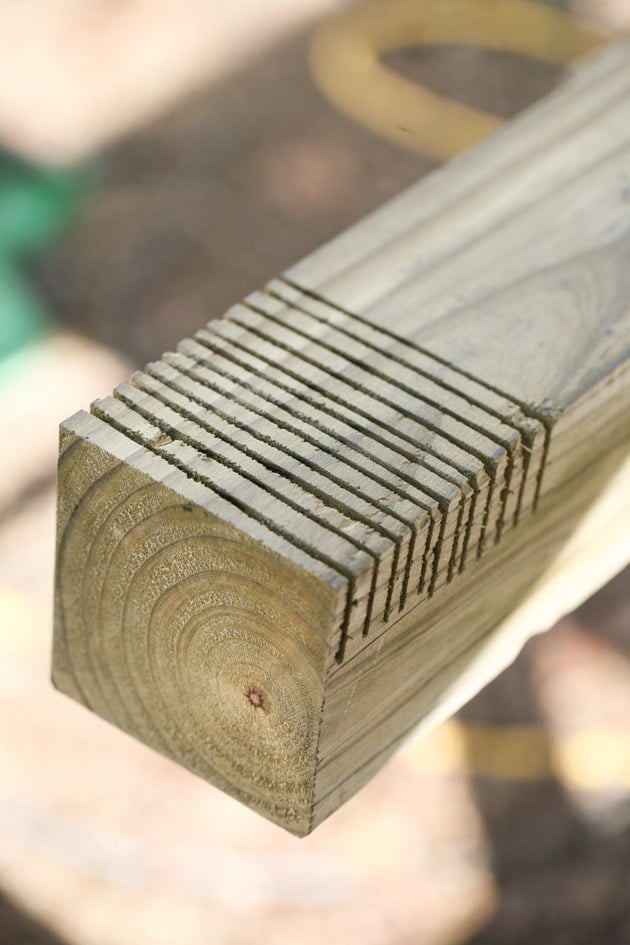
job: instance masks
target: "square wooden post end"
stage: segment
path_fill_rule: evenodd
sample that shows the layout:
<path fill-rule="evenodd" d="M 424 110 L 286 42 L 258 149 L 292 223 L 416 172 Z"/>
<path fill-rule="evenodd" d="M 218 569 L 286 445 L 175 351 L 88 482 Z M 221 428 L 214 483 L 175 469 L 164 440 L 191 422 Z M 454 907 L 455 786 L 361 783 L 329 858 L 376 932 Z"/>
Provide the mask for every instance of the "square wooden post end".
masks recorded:
<path fill-rule="evenodd" d="M 266 530 L 258 521 L 235 521 L 235 508 L 211 490 L 94 416 L 80 412 L 62 425 L 60 441 L 53 675 L 56 687 L 120 728 L 173 759 L 293 833 L 304 836 L 312 827 L 313 796 L 326 672 L 334 656 L 343 605 L 342 591 L 266 545 Z"/>

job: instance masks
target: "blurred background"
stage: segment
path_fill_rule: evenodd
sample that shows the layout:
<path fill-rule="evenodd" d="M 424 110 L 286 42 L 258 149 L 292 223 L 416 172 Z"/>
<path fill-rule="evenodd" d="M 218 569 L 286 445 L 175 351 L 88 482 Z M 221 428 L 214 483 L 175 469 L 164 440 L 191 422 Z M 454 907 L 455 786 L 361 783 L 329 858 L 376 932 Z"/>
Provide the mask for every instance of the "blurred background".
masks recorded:
<path fill-rule="evenodd" d="M 246 945 L 323 942 L 338 945 L 445 945 L 451 943 L 628 945 L 630 941 L 630 574 L 623 573 L 580 610 L 528 645 L 517 662 L 455 718 L 407 748 L 356 797 L 306 840 L 295 839 L 53 691 L 49 682 L 56 442 L 58 421 L 107 393 L 119 380 L 437 165 L 449 140 L 448 111 L 438 134 L 422 140 L 371 118 L 370 100 L 385 73 L 504 120 L 555 87 L 570 59 L 630 29 L 630 0 L 593 0 L 531 4 L 507 0 L 464 0 L 472 40 L 433 47 L 408 44 L 403 21 L 411 2 L 387 0 L 351 5 L 336 0 L 29 0 L 0 0 L 0 522 L 0 944 L 5 945 L 129 945 Z M 373 44 L 374 86 L 354 87 L 350 56 L 355 35 Z M 488 8 L 506 23 L 502 49 L 486 49 L 475 16 Z M 413 0 L 423 23 L 444 15 L 448 3 Z M 516 35 L 507 13 L 518 6 L 528 26 Z M 471 110 L 470 144 L 481 126 Z"/>

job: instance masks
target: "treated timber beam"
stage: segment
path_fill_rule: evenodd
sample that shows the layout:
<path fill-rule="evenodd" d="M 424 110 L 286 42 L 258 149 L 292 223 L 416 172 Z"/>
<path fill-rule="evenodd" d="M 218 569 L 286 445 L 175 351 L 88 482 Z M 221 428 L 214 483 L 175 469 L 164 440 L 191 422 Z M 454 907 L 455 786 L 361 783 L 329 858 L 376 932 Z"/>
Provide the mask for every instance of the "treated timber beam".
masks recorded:
<path fill-rule="evenodd" d="M 509 614 L 523 608 L 541 576 L 550 573 L 587 512 L 614 481 L 620 516 L 628 513 L 617 475 L 627 454 L 629 432 L 630 214 L 630 47 L 622 44 L 599 53 L 550 96 L 480 146 L 433 174 L 198 332 L 61 427 L 53 679 L 59 689 L 296 834 L 307 834 L 373 774 L 414 726 L 469 689 L 470 669 Z"/>

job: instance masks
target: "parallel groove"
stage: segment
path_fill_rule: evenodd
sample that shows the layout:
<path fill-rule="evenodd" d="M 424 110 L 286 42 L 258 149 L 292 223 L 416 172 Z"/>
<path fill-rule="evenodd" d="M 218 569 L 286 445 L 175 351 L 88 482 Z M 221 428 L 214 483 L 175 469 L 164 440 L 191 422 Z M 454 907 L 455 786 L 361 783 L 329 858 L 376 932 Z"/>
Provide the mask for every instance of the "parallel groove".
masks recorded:
<path fill-rule="evenodd" d="M 359 644 L 351 629 L 358 617 L 359 637 L 367 635 L 375 618 L 389 624 L 394 598 L 401 613 L 424 593 L 430 599 L 438 588 L 466 569 L 472 535 L 476 534 L 476 558 L 482 556 L 488 536 L 497 544 L 505 527 L 521 518 L 533 446 L 539 447 L 538 430 L 517 403 L 504 416 L 495 403 L 511 403 L 508 397 L 469 377 L 463 393 L 436 373 L 376 345 L 374 327 L 355 329 L 344 311 L 289 282 L 275 281 L 262 293 L 255 294 L 179 346 L 180 353 L 167 355 L 114 390 L 114 400 L 158 432 L 157 439 L 133 430 L 133 421 L 116 415 L 108 401 L 96 402 L 93 413 L 120 428 L 212 488 L 218 486 L 196 465 L 203 456 L 284 506 L 283 521 L 298 523 L 275 533 L 346 578 L 349 598 L 338 639 L 337 662 L 342 661 L 351 638 L 354 652 Z M 310 544 L 302 520 L 322 530 L 320 542 Z M 309 299 L 341 315 L 333 320 L 311 309 Z M 191 451 L 192 468 L 174 452 L 177 442 Z M 256 511 L 224 489 L 222 498 L 234 499 L 248 516 Z M 416 347 L 384 330 L 382 334 L 414 352 Z M 414 403 L 437 414 L 436 419 L 412 408 Z M 269 528 L 270 518 L 257 511 L 254 516 Z M 417 351 L 438 366 L 444 360 Z M 375 377 L 377 385 L 370 389 L 366 377 Z M 399 499 L 407 503 L 406 512 L 397 509 Z M 326 552 L 325 533 L 331 536 L 330 550 Z M 443 363 L 451 375 L 464 374 Z M 349 556 L 340 541 L 355 548 Z M 301 363 L 315 369 L 301 374 Z M 508 500 L 514 508 L 507 517 Z M 422 528 L 424 544 L 417 542 Z"/>
<path fill-rule="evenodd" d="M 376 326 L 366 319 L 330 300 L 319 293 L 296 282 L 284 274 L 282 280 L 300 292 L 325 305 L 333 308 L 362 326 L 378 332 L 391 340 L 427 357 L 511 403 L 522 412 L 525 417 L 541 424 L 544 430 L 544 446 L 539 470 L 537 475 L 536 490 L 532 511 L 536 510 L 541 492 L 542 482 L 554 419 L 542 411 L 535 409 L 533 405 L 505 392 L 485 379 L 477 376 L 440 355 L 410 340 L 398 335 L 381 325 Z"/>
<path fill-rule="evenodd" d="M 240 306 L 229 310 L 226 318 L 242 327 L 247 328 L 262 339 L 274 344 L 313 367 L 336 379 L 342 384 L 374 399 L 379 403 L 390 408 L 424 432 L 428 431 L 441 440 L 447 442 L 456 456 L 461 454 L 459 461 L 445 452 L 448 447 L 441 446 L 439 452 L 435 448 L 435 441 L 432 441 L 433 450 L 443 461 L 449 463 L 460 472 L 465 472 L 467 455 L 474 457 L 483 469 L 493 488 L 497 482 L 497 468 L 501 461 L 487 456 L 483 452 L 468 444 L 464 444 L 455 434 L 428 420 L 424 417 L 420 418 L 411 410 L 402 406 L 392 396 L 385 397 L 382 389 L 378 389 L 377 398 L 366 383 L 360 383 L 352 377 L 348 377 L 312 358 L 301 350 L 292 347 L 286 342 L 274 337 L 243 319 Z M 283 322 L 269 316 L 261 309 L 246 302 L 247 308 L 272 322 L 282 329 L 287 330 L 331 352 L 335 357 L 348 360 L 345 355 L 322 343 L 312 341 L 310 337 L 297 329 L 290 328 Z M 502 527 L 508 495 L 507 490 L 507 479 L 503 478 L 503 490 L 500 493 L 501 503 L 499 515 L 495 528 L 495 544 L 500 540 Z M 468 474 L 471 487 L 473 471 L 469 466 Z M 412 441 L 417 441 L 412 431 L 409 436 Z M 237 317 L 235 310 L 240 313 Z"/>
<path fill-rule="evenodd" d="M 349 493 L 346 482 L 329 471 L 322 472 L 317 465 L 271 437 L 255 430 L 214 403 L 208 404 L 190 397 L 164 390 L 162 385 L 151 375 L 136 372 L 131 379 L 131 384 L 154 397 L 169 408 L 212 434 L 216 433 L 211 424 L 198 411 L 214 414 L 247 434 L 253 434 L 251 441 L 254 445 L 259 442 L 267 444 L 275 451 L 281 451 L 323 478 L 328 478 L 344 493 Z M 398 566 L 405 535 L 397 534 L 364 512 L 350 506 L 342 500 L 338 491 L 325 491 L 293 471 L 290 476 L 281 466 L 270 461 L 254 449 L 250 450 L 240 444 L 235 444 L 252 458 L 296 484 L 326 504 L 372 529 L 391 542 L 395 549 L 392 565 L 392 575 L 386 604 L 384 620 L 388 620 L 393 587 L 398 574 Z M 410 555 L 413 550 L 409 544 L 404 576 L 408 574 L 411 563 Z M 382 510 L 375 507 L 376 511 L 391 516 L 387 509 Z M 363 497 L 357 494 L 359 501 L 367 504 Z M 245 414 L 247 408 L 243 408 L 240 414 Z M 190 405 L 197 406 L 197 410 L 191 409 Z M 404 528 L 408 531 L 406 523 L 402 522 Z"/>
<path fill-rule="evenodd" d="M 394 400 L 384 396 L 378 388 L 371 392 L 369 387 L 354 380 L 349 380 L 341 374 L 317 362 L 307 354 L 274 337 L 270 337 L 266 332 L 245 322 L 239 308 L 238 317 L 232 308 L 225 318 L 255 333 L 261 338 L 281 348 L 289 353 L 335 378 L 344 384 L 370 397 L 386 406 L 394 409 L 398 413 L 446 441 L 457 450 L 471 455 L 481 463 L 489 478 L 496 467 L 496 462 L 481 451 L 468 444 L 464 445 L 454 434 L 448 432 L 442 427 L 429 421 L 425 417 L 419 418 L 414 412 L 399 404 Z M 300 330 L 289 326 L 249 302 L 243 304 L 255 313 L 293 334 L 297 335 L 328 351 L 336 357 L 356 364 L 363 369 L 359 364 L 345 355 L 341 355 L 331 346 L 321 341 L 314 342 L 312 338 Z M 449 463 L 463 472 L 467 468 L 442 454 L 438 454 L 442 460 Z"/>
<path fill-rule="evenodd" d="M 383 461 L 382 457 L 363 448 L 351 440 L 352 428 L 347 424 L 350 438 L 346 438 L 318 418 L 320 414 L 327 416 L 313 401 L 304 401 L 311 413 L 300 412 L 293 404 L 291 411 L 279 395 L 273 396 L 276 389 L 282 394 L 284 389 L 253 367 L 247 368 L 239 358 L 227 359 L 218 348 L 213 348 L 216 357 L 214 361 L 194 359 L 183 353 L 165 353 L 163 362 L 169 370 L 203 388 L 208 385 L 207 374 L 235 384 L 235 390 L 244 392 L 245 400 L 236 393 L 230 393 L 236 403 L 243 403 L 262 417 L 270 416 L 268 408 L 256 407 L 256 401 L 271 405 L 302 424 L 298 429 L 274 413 L 274 421 L 299 432 L 308 442 L 332 456 L 343 455 L 344 463 L 391 492 L 397 505 L 403 500 L 413 506 L 411 514 L 426 513 L 428 526 L 421 572 L 418 584 L 418 594 L 424 589 L 424 573 L 435 521 L 436 506 L 427 505 L 426 499 L 431 497 L 409 478 L 394 472 L 394 468 Z M 327 437 L 335 443 L 334 447 L 323 445 L 322 441 L 305 431 L 303 427 L 312 428 L 318 435 Z M 157 375 L 163 382 L 177 387 L 173 377 L 160 369 Z M 147 372 L 155 375 L 158 364 L 147 364 Z M 362 465 L 351 457 L 355 454 L 362 459 Z M 411 527 L 415 527 L 412 518 L 405 520 Z M 195 342 L 189 342 L 185 348 L 195 347 Z M 245 377 L 236 376 L 240 367 Z M 188 395 L 188 389 L 177 388 Z M 259 383 L 250 383 L 249 378 Z"/>
<path fill-rule="evenodd" d="M 220 486 L 215 479 L 201 473 L 191 465 L 191 454 L 186 452 L 186 460 L 177 457 L 163 440 L 163 431 L 153 423 L 130 409 L 121 401 L 109 397 L 95 401 L 91 406 L 91 414 L 165 461 L 191 479 L 209 488 L 231 504 L 245 515 L 261 523 L 268 529 L 316 560 L 320 561 L 347 581 L 346 603 L 336 656 L 337 662 L 342 662 L 346 640 L 349 635 L 353 609 L 358 599 L 356 595 L 358 584 L 356 573 L 341 562 L 326 555 L 318 546 L 309 544 L 280 525 L 281 518 L 266 516 L 257 508 L 241 500 L 231 491 Z M 143 426 L 151 430 L 151 435 L 143 432 L 134 423 L 134 418 L 140 420 Z M 113 411 L 111 407 L 124 408 L 120 411 Z M 202 456 L 193 448 L 190 452 Z"/>
<path fill-rule="evenodd" d="M 378 350 L 341 326 L 333 324 L 307 310 L 296 302 L 289 302 L 273 292 L 266 290 L 249 295 L 246 300 L 247 304 L 278 324 L 284 325 L 303 337 L 308 338 L 335 354 L 362 368 L 367 362 L 371 373 L 402 391 L 423 402 L 460 423 L 464 423 L 472 430 L 496 442 L 507 451 L 514 449 L 514 440 L 506 438 L 499 430 L 490 430 L 479 421 L 473 421 L 469 415 L 458 411 L 424 392 L 419 392 L 403 382 L 397 377 L 377 368 L 371 361 L 365 361 L 342 350 L 330 340 L 330 335 L 319 336 L 309 333 L 307 329 L 296 327 L 293 317 L 295 312 L 318 324 L 325 325 L 331 333 L 343 335 L 367 349 L 371 349 L 382 359 L 390 359 L 387 349 Z M 472 407 L 478 411 L 482 408 L 472 405 L 456 391 L 445 387 L 438 380 L 412 368 L 421 377 L 435 386 L 440 386 L 458 399 L 464 401 L 464 406 Z M 283 304 L 285 311 L 270 312 L 267 308 L 259 308 L 257 302 L 266 296 Z"/>
<path fill-rule="evenodd" d="M 202 407 L 207 408 L 213 403 L 203 396 L 208 390 L 224 397 L 230 397 L 231 401 L 264 420 L 268 420 L 270 415 L 235 393 L 233 389 L 226 390 L 225 381 L 219 373 L 213 383 L 205 379 L 203 384 L 182 374 L 184 385 L 176 376 L 176 371 L 170 364 L 158 362 L 146 365 L 146 374 L 160 382 L 163 388 L 172 390 Z M 418 525 L 412 514 L 404 515 L 397 510 L 363 492 L 348 479 L 342 480 L 330 471 L 315 465 L 311 460 L 303 459 L 310 467 L 319 469 L 334 483 L 361 498 L 365 495 L 365 499 L 377 510 L 395 519 L 411 531 L 411 538 L 399 608 L 403 609 L 407 595 L 410 576 L 418 543 Z M 334 450 L 323 445 L 301 428 L 291 423 L 273 418 L 273 422 L 281 429 L 292 433 L 297 437 L 313 446 L 322 453 L 336 460 L 337 456 Z M 358 481 L 364 478 L 370 479 L 358 465 L 343 459 L 343 463 L 358 477 Z M 138 372 L 132 376 L 132 383 L 144 386 L 144 375 Z M 250 426 L 242 425 L 255 435 L 262 435 Z M 233 422 L 237 425 L 237 420 L 233 418 Z M 405 498 L 401 493 L 400 498 Z"/>
<path fill-rule="evenodd" d="M 525 435 L 532 436 L 531 430 L 527 433 L 520 428 L 527 415 L 518 416 L 522 409 L 514 399 L 492 387 L 482 380 L 474 377 L 451 365 L 445 360 L 405 337 L 397 335 L 379 325 L 374 324 L 339 306 L 310 290 L 300 286 L 285 276 L 270 281 L 264 291 L 288 305 L 297 306 L 293 296 L 318 303 L 323 310 L 342 317 L 342 321 L 333 323 L 338 330 L 355 338 L 380 353 L 431 380 L 460 397 L 472 406 L 478 407 L 505 424 L 513 426 Z M 452 384 L 445 380 L 443 374 L 433 374 L 429 370 L 421 368 L 415 363 L 393 353 L 392 347 L 383 347 L 376 342 L 370 340 L 373 335 L 381 335 L 396 346 L 406 348 L 413 354 L 419 354 L 425 359 L 447 369 L 460 381 L 464 378 L 471 381 L 472 387 L 478 389 L 477 397 L 456 385 L 454 377 Z M 317 314 L 311 309 L 301 309 L 316 319 L 329 324 L 325 317 Z M 489 399 L 506 402 L 503 410 L 493 407 Z M 349 329 L 348 324 L 356 323 L 361 332 L 356 334 Z M 483 400 L 484 393 L 492 396 Z M 515 412 L 510 412 L 510 406 Z"/>
<path fill-rule="evenodd" d="M 425 478 L 420 485 L 409 478 L 411 485 L 419 485 L 428 496 L 436 501 L 440 510 L 439 532 L 434 555 L 434 566 L 429 579 L 429 596 L 435 589 L 440 555 L 445 535 L 450 501 L 455 501 L 460 509 L 462 504 L 461 482 L 443 473 L 434 473 L 435 465 L 423 458 L 423 463 L 429 474 L 450 484 L 451 488 L 441 492 L 428 486 Z M 221 335 L 202 330 L 194 336 L 201 347 L 214 352 L 213 342 L 219 340 L 264 363 L 268 368 L 283 375 L 288 372 L 278 370 L 274 362 L 270 361 L 263 353 L 249 348 Z M 297 382 L 323 396 L 323 401 L 317 405 L 332 416 L 339 415 L 330 405 L 331 400 L 342 409 L 346 407 L 343 401 L 292 372 L 288 375 Z M 383 448 L 390 449 L 388 438 L 382 434 L 375 434 L 368 428 L 357 423 L 355 418 L 347 421 L 363 435 L 379 443 Z M 396 447 L 397 452 L 409 462 L 418 465 L 418 459 L 410 450 Z M 196 342 L 184 342 L 179 345 L 181 351 L 188 354 L 194 347 Z M 393 465 L 391 471 L 407 479 L 406 473 Z M 276 383 L 288 392 L 293 393 L 292 388 L 280 380 Z M 388 432 L 387 427 L 377 422 L 377 426 Z M 352 418 L 356 411 L 356 408 L 349 412 Z M 367 421 L 372 422 L 368 415 L 364 415 Z M 345 420 L 343 412 L 340 419 Z"/>
<path fill-rule="evenodd" d="M 325 397 L 326 401 L 331 400 L 343 408 L 349 409 L 343 399 L 296 372 L 286 368 L 285 364 L 280 365 L 269 357 L 261 350 L 256 348 L 256 340 L 252 340 L 253 348 L 242 343 L 247 334 L 255 334 L 248 328 L 238 334 L 238 338 L 233 335 L 228 322 L 222 321 L 218 323 L 209 323 L 213 331 L 201 330 L 195 334 L 195 341 L 213 350 L 212 343 L 215 338 L 226 345 L 240 349 L 246 355 L 261 361 L 277 373 L 286 375 L 291 379 Z M 422 445 L 422 451 L 434 459 L 423 459 L 422 464 L 435 475 L 461 488 L 461 480 L 466 478 L 468 470 L 460 469 L 430 446 Z M 366 412 L 358 410 L 355 405 L 352 410 L 386 430 L 394 437 L 405 440 L 417 447 L 417 441 L 405 434 L 393 429 Z M 290 393 L 294 393 L 294 388 L 275 379 L 276 385 Z M 179 350 L 190 351 L 187 339 L 178 346 Z M 333 415 L 333 410 L 323 406 L 320 409 L 325 409 Z M 384 439 L 383 445 L 388 445 Z"/>
<path fill-rule="evenodd" d="M 295 499 L 286 495 L 279 489 L 265 482 L 264 490 L 291 510 L 314 524 L 319 525 L 322 530 L 353 547 L 372 561 L 370 568 L 371 573 L 370 588 L 365 611 L 364 627 L 369 628 L 372 617 L 374 603 L 379 583 L 381 559 L 376 551 L 365 542 L 345 532 L 341 523 L 344 517 L 340 511 L 337 516 L 339 524 L 335 525 L 313 509 L 301 504 L 301 498 L 308 502 L 308 496 L 300 497 L 301 489 L 286 478 L 287 487 L 294 485 Z M 223 454 L 211 452 L 206 444 L 189 433 L 184 433 L 177 425 L 177 417 L 166 418 L 177 412 L 165 407 L 158 417 L 144 405 L 134 400 L 133 393 L 121 384 L 114 390 L 114 397 L 154 425 L 174 441 L 180 441 L 221 464 L 237 472 L 252 483 L 260 486 L 261 482 L 256 475 L 246 464 L 240 465 L 238 461 Z M 237 455 L 241 451 L 255 463 L 263 464 L 254 454 L 234 444 L 222 434 L 215 432 L 218 451 L 221 442 Z M 388 598 L 391 587 L 391 579 L 387 578 Z M 279 467 L 274 472 L 280 477 L 284 476 Z M 151 395 L 144 395 L 147 401 L 152 400 Z M 341 552 L 344 545 L 336 542 Z M 337 511 L 331 507 L 331 517 Z M 282 518 L 287 519 L 287 514 L 284 510 Z"/>
<path fill-rule="evenodd" d="M 428 475 L 433 479 L 435 484 L 433 488 L 427 484 L 427 474 L 423 471 L 422 488 L 431 497 L 439 502 L 445 499 L 447 503 L 455 498 L 459 504 L 456 535 L 459 536 L 464 513 L 463 506 L 468 500 L 466 491 L 469 487 L 464 477 L 458 479 L 442 471 L 437 464 L 440 460 L 427 461 L 423 453 L 422 466 L 431 471 Z M 333 415 L 342 410 L 344 419 L 350 414 L 353 425 L 372 440 L 376 439 L 384 447 L 389 448 L 392 434 L 388 427 L 379 423 L 379 427 L 387 431 L 387 437 L 375 435 L 372 429 L 356 424 L 357 407 L 350 409 L 341 399 L 308 381 L 304 381 L 305 386 L 313 389 L 324 397 L 319 406 Z M 216 333 L 211 334 L 201 330 L 197 335 L 197 339 L 205 346 L 212 347 L 212 342 L 218 339 L 224 341 L 225 337 Z M 278 372 L 274 362 L 270 361 L 259 349 L 254 350 L 238 345 L 246 354 L 264 360 L 270 369 Z M 418 465 L 418 457 L 407 448 L 396 447 L 397 452 L 403 457 L 414 464 Z M 438 572 L 437 567 L 430 580 L 429 594 L 433 593 Z M 458 544 L 454 544 L 449 569 L 451 575 Z M 450 483 L 455 489 L 440 490 L 440 482 Z M 445 523 L 440 532 L 439 547 L 442 548 L 442 541 L 446 533 Z M 299 383 L 303 383 L 302 378 L 292 371 L 290 376 Z M 180 344 L 181 349 L 190 352 L 192 343 Z M 338 409 L 334 411 L 330 409 L 330 399 L 335 399 Z M 442 503 L 442 512 L 447 515 L 450 507 Z M 279 371 L 281 376 L 285 376 L 287 371 Z M 369 415 L 363 414 L 370 423 Z M 398 467 L 394 466 L 394 471 L 398 473 Z M 284 388 L 291 390 L 285 383 Z M 436 565 L 440 559 L 438 554 Z M 278 381 L 279 386 L 283 383 Z"/>
<path fill-rule="evenodd" d="M 331 391 L 330 378 L 352 391 L 359 389 L 325 371 L 313 359 L 299 358 L 324 375 L 325 384 L 316 383 L 311 373 L 308 378 L 288 367 L 286 363 L 278 364 L 276 358 L 264 354 L 263 343 L 268 345 L 274 353 L 279 350 L 284 350 L 281 345 L 271 342 L 264 333 L 236 323 L 235 319 L 231 318 L 208 326 L 213 330 L 197 332 L 196 339 L 203 342 L 208 337 L 217 336 L 226 337 L 245 350 L 263 359 L 271 366 L 294 379 L 304 383 L 319 394 L 343 407 L 347 407 L 347 400 L 339 393 Z M 459 474 L 473 491 L 480 491 L 476 478 L 480 471 L 480 463 L 474 464 L 467 454 L 455 444 L 447 444 L 454 450 L 462 453 L 462 461 L 455 461 L 436 448 L 433 443 L 422 442 L 421 451 L 430 455 L 441 464 L 439 468 L 443 470 L 444 466 L 451 471 L 450 475 L 440 470 L 439 475 L 448 481 L 454 481 L 461 490 L 461 481 L 453 480 L 451 476 Z M 390 443 L 392 435 L 392 422 L 388 423 L 382 416 L 361 408 L 355 402 L 352 406 L 352 412 L 368 421 L 370 425 L 379 427 L 386 435 L 380 437 L 386 445 Z M 479 548 L 483 548 L 491 510 L 495 481 L 488 478 L 488 497 L 481 529 Z M 399 421 L 393 428 L 397 437 L 407 442 L 415 450 L 419 448 L 418 434 L 410 433 Z M 413 417 L 407 419 L 414 430 L 420 429 L 424 434 L 433 432 L 424 427 Z M 378 407 L 381 403 L 368 389 L 358 390 Z M 252 348 L 240 343 L 247 334 L 253 335 Z M 389 408 L 396 417 L 400 418 L 400 411 L 394 406 Z M 417 462 L 417 456 L 407 452 L 407 458 Z M 235 338 L 234 328 L 241 329 Z M 430 466 L 425 462 L 428 467 L 436 469 L 435 462 Z"/>
<path fill-rule="evenodd" d="M 348 318 L 333 323 L 330 318 L 315 312 L 304 304 L 309 302 L 309 296 L 301 292 L 296 299 L 296 289 L 291 285 L 280 280 L 274 280 L 263 290 L 266 294 L 282 303 L 295 309 L 317 322 L 360 344 L 366 349 L 373 351 L 376 356 L 408 370 L 455 396 L 469 406 L 482 411 L 504 426 L 513 430 L 518 436 L 518 442 L 503 437 L 500 431 L 488 429 L 466 418 L 467 425 L 483 434 L 493 437 L 512 455 L 519 449 L 522 455 L 523 469 L 512 524 L 517 525 L 521 512 L 524 493 L 528 478 L 532 447 L 534 443 L 534 431 L 524 423 L 516 424 L 513 417 L 507 417 L 461 389 L 400 356 L 396 356 L 388 347 L 370 340 L 370 334 L 376 335 L 378 329 L 372 328 L 371 333 L 366 329 L 361 333 L 351 330 L 347 324 Z M 453 416 L 462 418 L 456 412 L 434 400 L 427 401 Z M 413 391 L 394 377 L 387 374 L 388 379 L 413 394 Z M 325 310 L 343 317 L 342 313 L 329 304 Z M 370 369 L 374 370 L 374 365 L 370 362 Z M 514 474 L 512 465 L 510 477 Z M 400 340 L 408 345 L 406 339 Z"/>
<path fill-rule="evenodd" d="M 374 388 L 373 395 L 387 405 L 394 407 L 403 415 L 425 427 L 446 440 L 454 446 L 465 450 L 481 462 L 489 480 L 497 481 L 497 461 L 493 456 L 489 456 L 468 443 L 464 443 L 456 433 L 450 433 L 440 425 L 434 425 L 423 416 L 421 420 L 414 411 L 403 407 L 390 397 L 385 397 L 379 388 Z M 246 298 L 246 305 L 280 327 L 285 328 L 315 345 L 356 366 L 362 374 L 367 373 L 362 361 L 340 350 L 322 338 L 314 337 L 303 330 L 270 313 L 251 299 L 257 299 L 259 294 Z M 419 394 L 370 365 L 369 376 L 377 377 L 382 381 L 434 409 L 440 411 L 441 415 L 454 419 L 457 425 L 467 427 L 489 439 L 488 434 L 454 412 L 448 410 L 436 401 Z M 507 460 L 503 488 L 501 492 L 501 511 L 496 527 L 496 543 L 500 540 L 506 513 L 514 467 L 514 461 L 511 449 L 506 449 L 504 454 Z M 363 392 L 368 392 L 368 388 L 353 379 L 351 380 L 327 367 L 334 376 Z M 307 357 L 301 350 L 298 356 L 307 361 Z M 244 324 L 239 318 L 233 317 L 238 324 Z M 232 314 L 228 312 L 228 317 L 233 318 Z"/>

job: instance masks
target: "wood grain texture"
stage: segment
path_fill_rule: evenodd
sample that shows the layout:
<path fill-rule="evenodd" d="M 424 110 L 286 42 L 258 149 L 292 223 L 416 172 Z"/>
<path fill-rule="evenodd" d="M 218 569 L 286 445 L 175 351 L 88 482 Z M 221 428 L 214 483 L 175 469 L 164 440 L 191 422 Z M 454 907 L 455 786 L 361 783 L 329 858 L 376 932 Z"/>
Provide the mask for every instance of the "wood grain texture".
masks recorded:
<path fill-rule="evenodd" d="M 595 57 L 554 93 L 474 149 L 429 176 L 287 272 L 287 279 L 379 329 L 389 329 L 535 408 L 561 409 L 603 377 L 628 352 L 630 271 L 626 263 L 630 246 L 630 142 L 629 49 L 627 41 Z M 521 370 L 515 370 L 512 354 L 517 343 Z"/>
<path fill-rule="evenodd" d="M 341 595 L 334 589 L 335 577 L 311 562 L 307 570 L 294 564 L 280 540 L 207 487 L 94 417 L 79 413 L 62 427 L 60 460 L 59 535 L 53 678 L 57 686 L 108 720 L 243 800 L 270 818 L 302 832 L 308 829 L 312 806 L 312 772 L 315 761 L 329 633 L 338 626 L 342 615 L 336 611 Z"/>
<path fill-rule="evenodd" d="M 630 294 L 630 49 L 622 45 L 599 54 L 558 91 L 487 142 L 429 178 L 204 328 L 92 405 L 61 425 L 54 671 L 55 685 L 108 719 L 297 834 L 307 834 L 377 770 L 414 725 L 430 715 L 464 675 L 478 649 L 556 557 L 626 454 L 630 427 L 628 348 Z"/>

